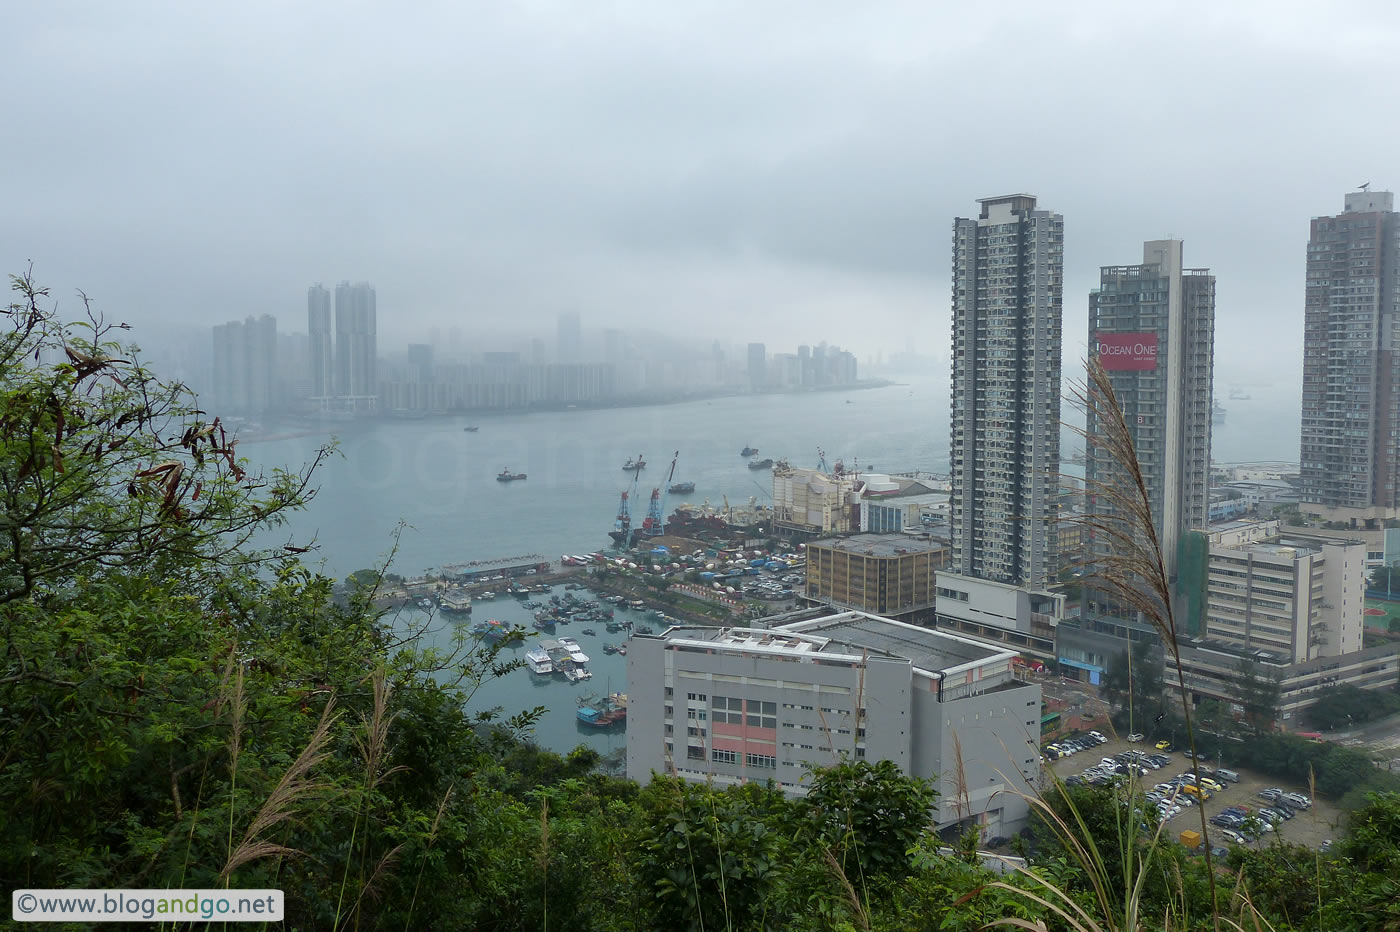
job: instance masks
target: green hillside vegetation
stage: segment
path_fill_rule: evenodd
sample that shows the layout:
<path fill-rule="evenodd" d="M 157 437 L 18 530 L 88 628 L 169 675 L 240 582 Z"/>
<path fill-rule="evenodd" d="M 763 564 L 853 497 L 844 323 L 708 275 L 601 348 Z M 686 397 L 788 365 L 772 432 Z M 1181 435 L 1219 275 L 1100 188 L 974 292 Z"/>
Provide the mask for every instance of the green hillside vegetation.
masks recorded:
<path fill-rule="evenodd" d="M 662 776 L 644 785 L 599 773 L 596 752 L 548 753 L 528 743 L 532 710 L 461 711 L 513 666 L 498 650 L 462 640 L 453 651 L 429 650 L 372 608 L 376 579 L 364 578 L 337 602 L 332 581 L 305 567 L 294 550 L 255 552 L 248 541 L 310 499 L 318 459 L 297 471 L 254 474 L 221 428 L 181 387 L 162 383 L 98 313 L 65 325 L 54 317 L 44 292 L 20 278 L 0 336 L 0 521 L 0 877 L 7 888 L 283 888 L 290 929 L 776 929 L 973 930 L 1014 919 L 1023 929 L 1400 929 L 1400 793 L 1370 795 L 1331 855 L 1284 847 L 1232 854 L 1226 866 L 1188 854 L 1137 812 L 1136 796 L 1046 789 L 1030 839 L 1031 869 L 1000 875 L 980 864 L 972 837 L 946 847 L 927 827 L 934 790 L 888 763 L 850 762 L 811 775 L 808 797 L 792 801 L 769 784 L 719 790 Z"/>

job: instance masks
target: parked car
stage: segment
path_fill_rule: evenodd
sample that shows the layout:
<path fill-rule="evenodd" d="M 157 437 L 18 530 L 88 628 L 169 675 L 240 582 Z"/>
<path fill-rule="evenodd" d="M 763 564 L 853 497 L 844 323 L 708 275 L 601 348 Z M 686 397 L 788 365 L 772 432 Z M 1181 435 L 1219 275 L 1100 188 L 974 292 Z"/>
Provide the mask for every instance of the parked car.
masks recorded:
<path fill-rule="evenodd" d="M 1249 840 L 1245 835 L 1229 828 L 1225 828 L 1220 830 L 1219 834 L 1229 840 L 1237 844 L 1247 844 Z"/>
<path fill-rule="evenodd" d="M 1202 776 L 1198 784 L 1214 792 L 1221 792 L 1225 788 L 1222 784 L 1211 778 Z"/>
<path fill-rule="evenodd" d="M 1140 733 L 1132 733 L 1127 736 L 1127 741 L 1135 743 L 1142 742 L 1145 736 Z"/>
<path fill-rule="evenodd" d="M 1310 799 L 1305 795 L 1298 793 L 1288 793 L 1283 795 L 1282 800 L 1294 808 L 1309 809 L 1312 804 Z"/>
<path fill-rule="evenodd" d="M 1240 779 L 1239 774 L 1232 770 L 1222 768 L 1216 770 L 1214 774 L 1216 778 L 1228 781 L 1232 783 L 1239 783 Z"/>
<path fill-rule="evenodd" d="M 1270 802 L 1276 802 L 1280 800 L 1284 794 L 1280 788 L 1268 788 L 1258 792 L 1256 795 L 1260 798 Z"/>
<path fill-rule="evenodd" d="M 1157 750 L 1164 751 L 1170 751 L 1174 750 L 1171 741 L 1164 739 L 1165 740 L 1158 741 L 1155 746 Z"/>
<path fill-rule="evenodd" d="M 1107 743 L 1108 740 L 1106 736 L 1097 731 L 1089 731 L 1089 737 L 1093 738 L 1097 744 L 1102 744 Z"/>

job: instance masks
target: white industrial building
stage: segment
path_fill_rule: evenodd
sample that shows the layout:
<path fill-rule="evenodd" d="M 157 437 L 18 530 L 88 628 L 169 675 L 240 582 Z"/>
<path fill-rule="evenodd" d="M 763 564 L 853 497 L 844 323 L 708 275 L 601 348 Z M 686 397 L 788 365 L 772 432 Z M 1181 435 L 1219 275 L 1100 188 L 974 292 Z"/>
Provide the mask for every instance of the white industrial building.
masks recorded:
<path fill-rule="evenodd" d="M 1028 792 L 1039 776 L 1040 687 L 1017 679 L 1011 663 L 1016 651 L 991 647 L 959 636 L 858 612 L 845 612 L 769 628 L 675 626 L 655 636 L 636 635 L 629 644 L 627 774 L 642 781 L 657 772 L 722 786 L 769 779 L 794 796 L 805 793 L 812 767 L 829 766 L 842 758 L 893 761 L 906 773 L 934 779 L 940 794 L 934 817 L 939 829 L 957 824 L 977 825 L 984 836 L 1010 835 L 1024 825 L 1029 808 L 1019 793 Z"/>

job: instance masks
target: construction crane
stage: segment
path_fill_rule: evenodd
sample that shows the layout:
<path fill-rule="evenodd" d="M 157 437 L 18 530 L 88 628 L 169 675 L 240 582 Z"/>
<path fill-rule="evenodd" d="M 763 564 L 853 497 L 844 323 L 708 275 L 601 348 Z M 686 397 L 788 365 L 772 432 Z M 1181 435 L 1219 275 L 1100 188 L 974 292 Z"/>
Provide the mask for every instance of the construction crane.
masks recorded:
<path fill-rule="evenodd" d="M 819 471 L 823 473 L 827 473 L 827 466 L 825 458 L 825 454 L 822 448 L 818 447 L 817 449 L 817 453 L 819 460 Z"/>
<path fill-rule="evenodd" d="M 608 533 L 617 547 L 626 548 L 631 543 L 631 521 L 629 501 L 629 497 L 634 496 L 637 487 L 640 474 L 640 470 L 634 470 L 631 489 L 622 491 L 618 513 L 613 530 Z"/>
<path fill-rule="evenodd" d="M 675 451 L 667 478 L 662 486 L 653 489 L 647 515 L 638 533 L 639 536 L 652 537 L 660 536 L 664 532 L 665 524 L 665 509 L 679 454 Z"/>

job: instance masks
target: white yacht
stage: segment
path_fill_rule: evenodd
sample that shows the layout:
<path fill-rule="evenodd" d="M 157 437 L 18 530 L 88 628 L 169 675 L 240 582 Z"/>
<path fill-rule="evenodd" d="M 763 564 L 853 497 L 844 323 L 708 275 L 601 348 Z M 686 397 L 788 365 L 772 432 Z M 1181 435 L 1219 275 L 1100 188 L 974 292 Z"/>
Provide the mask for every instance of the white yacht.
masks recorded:
<path fill-rule="evenodd" d="M 557 638 L 559 645 L 569 652 L 570 659 L 577 664 L 584 664 L 589 662 L 590 658 L 582 650 L 579 644 L 574 638 L 565 636 Z"/>
<path fill-rule="evenodd" d="M 541 648 L 535 648 L 526 652 L 525 659 L 528 667 L 532 673 L 543 675 L 549 675 L 555 672 L 555 667 L 547 651 Z"/>

